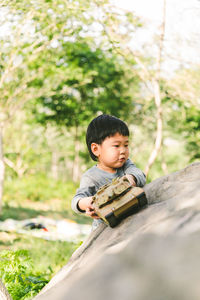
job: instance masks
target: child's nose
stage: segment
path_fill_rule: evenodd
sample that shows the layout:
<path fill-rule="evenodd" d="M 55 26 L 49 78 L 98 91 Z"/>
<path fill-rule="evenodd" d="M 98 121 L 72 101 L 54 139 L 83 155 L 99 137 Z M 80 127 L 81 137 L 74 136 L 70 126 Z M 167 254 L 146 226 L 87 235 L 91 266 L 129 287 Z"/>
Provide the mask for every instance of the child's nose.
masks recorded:
<path fill-rule="evenodd" d="M 121 147 L 120 149 L 120 153 L 125 153 L 125 147 Z"/>

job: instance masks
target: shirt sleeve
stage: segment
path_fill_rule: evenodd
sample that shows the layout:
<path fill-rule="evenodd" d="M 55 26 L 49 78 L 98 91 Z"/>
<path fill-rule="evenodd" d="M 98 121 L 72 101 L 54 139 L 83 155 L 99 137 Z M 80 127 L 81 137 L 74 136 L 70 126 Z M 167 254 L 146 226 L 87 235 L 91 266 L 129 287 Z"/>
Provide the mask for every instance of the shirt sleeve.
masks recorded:
<path fill-rule="evenodd" d="M 138 168 L 136 166 L 129 158 L 124 165 L 124 173 L 127 174 L 133 175 L 136 179 L 137 180 L 136 185 L 140 187 L 143 187 L 145 185 L 146 181 L 146 177 L 144 173 Z"/>
<path fill-rule="evenodd" d="M 81 180 L 80 185 L 80 186 L 77 190 L 75 195 L 72 200 L 71 205 L 72 210 L 77 213 L 82 213 L 85 211 L 80 210 L 79 206 L 78 208 L 78 203 L 81 198 L 93 196 L 96 192 L 96 189 L 94 181 L 88 176 L 84 176 L 84 174 Z"/>

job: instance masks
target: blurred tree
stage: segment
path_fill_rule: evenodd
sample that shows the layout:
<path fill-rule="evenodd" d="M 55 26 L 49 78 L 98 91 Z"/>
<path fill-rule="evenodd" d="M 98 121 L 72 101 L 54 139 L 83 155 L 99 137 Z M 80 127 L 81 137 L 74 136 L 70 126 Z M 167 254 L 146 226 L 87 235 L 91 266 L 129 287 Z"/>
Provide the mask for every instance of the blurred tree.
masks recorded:
<path fill-rule="evenodd" d="M 44 51 L 48 52 L 48 49 L 54 47 L 56 38 L 62 34 L 68 35 L 73 34 L 72 29 L 66 26 L 66 13 L 64 13 L 59 1 L 56 1 L 54 9 L 51 8 L 49 1 L 35 1 L 30 3 L 29 1 L 3 1 L 0 5 L 1 18 L 0 23 L 0 27 L 2 32 L 0 40 L 0 70 L 1 74 L 0 83 L 0 103 L 1 107 L 0 120 L 0 207 L 3 190 L 4 168 L 3 141 L 3 133 L 7 125 L 12 119 L 18 109 L 35 96 L 40 96 L 44 91 L 38 87 L 33 87 L 32 82 L 36 80 L 39 82 L 44 73 L 44 70 L 41 59 Z M 43 89 L 49 89 L 49 86 L 43 86 Z M 30 67 L 34 64 L 34 68 Z M 72 16 L 74 11 L 72 10 Z"/>
<path fill-rule="evenodd" d="M 163 172 L 174 171 L 174 168 L 183 167 L 178 161 L 186 161 L 178 155 L 170 153 L 164 141 L 170 136 L 175 140 L 185 140 L 187 145 L 181 143 L 181 149 L 187 147 L 190 157 L 198 157 L 199 149 L 199 130 L 198 126 L 199 102 L 199 68 L 180 70 L 172 80 L 167 80 L 162 71 L 163 51 L 165 44 L 165 6 L 163 21 L 158 35 L 144 55 L 138 52 L 133 51 L 131 45 L 134 41 L 134 33 L 141 24 L 140 20 L 129 12 L 116 8 L 109 0 L 97 1 L 88 0 L 68 1 L 61 0 L 11 1 L 0 2 L 0 109 L 1 133 L 0 178 L 2 187 L 4 175 L 4 161 L 19 176 L 37 169 L 49 174 L 56 178 L 61 175 L 61 164 L 66 168 L 63 172 L 75 180 L 79 179 L 80 169 L 84 171 L 84 165 L 88 157 L 84 151 L 83 134 L 87 123 L 97 114 L 103 112 L 114 114 L 128 121 L 134 136 L 134 141 L 131 148 L 139 163 L 140 167 L 144 169 L 151 153 L 153 153 L 152 172 L 158 176 Z M 29 121 L 28 127 L 21 110 L 25 103 L 28 112 L 33 105 L 35 113 L 34 117 L 27 114 Z M 153 46 L 157 49 L 157 58 L 149 57 Z M 7 153 L 3 153 L 2 145 L 3 133 Z M 46 126 L 43 128 L 35 122 L 34 118 Z M 156 158 L 158 164 L 154 164 Z"/>
<path fill-rule="evenodd" d="M 182 99 L 182 105 L 184 109 L 184 117 L 180 123 L 180 129 L 179 134 L 182 130 L 182 134 L 185 139 L 187 143 L 186 147 L 191 161 L 198 160 L 200 159 L 200 99 L 200 84 L 199 86 L 200 78 L 200 66 L 196 65 L 195 67 L 188 69 L 183 69 L 178 72 L 176 79 L 172 82 L 170 82 L 170 86 L 174 88 L 176 95 Z"/>
<path fill-rule="evenodd" d="M 98 56 L 104 55 L 98 49 L 110 50 L 110 44 L 106 43 L 103 34 L 103 28 L 98 19 L 102 14 L 102 8 L 110 9 L 109 1 L 104 1 L 80 0 L 76 1 L 52 0 L 37 0 L 33 1 L 25 0 L 21 1 L 13 0 L 5 0 L 0 2 L 0 27 L 1 31 L 0 40 L 0 141 L 0 207 L 3 189 L 4 169 L 3 138 L 3 134 L 7 126 L 12 120 L 18 110 L 23 107 L 25 103 L 33 99 L 43 99 L 46 104 L 47 99 L 53 99 L 53 103 L 67 101 L 70 108 L 68 112 L 69 119 L 71 124 L 77 124 L 77 115 L 80 119 L 80 125 L 82 120 L 89 118 L 88 114 L 89 110 L 85 108 L 85 104 L 90 105 L 92 94 L 86 101 L 86 91 L 87 87 L 95 95 L 101 94 L 101 97 L 96 95 L 92 110 L 96 111 L 97 100 L 101 103 L 109 96 L 121 101 L 122 99 L 119 95 L 121 91 L 113 90 L 112 82 L 106 76 L 115 76 L 115 81 L 114 88 L 117 88 L 116 83 L 117 79 L 122 78 L 122 68 L 116 66 L 113 59 L 107 60 L 106 68 L 110 66 L 110 70 L 104 70 L 103 61 Z M 114 18 L 122 21 L 127 24 L 128 17 L 123 20 L 122 15 L 114 14 L 114 7 L 110 11 L 110 17 L 115 16 Z M 94 70 L 90 69 L 89 60 L 91 60 L 93 68 L 95 57 L 98 61 L 98 67 Z M 66 60 L 67 55 L 73 61 L 68 69 Z M 76 51 L 77 61 L 70 57 L 72 50 Z M 111 104 L 107 101 L 103 111 L 109 111 Z M 106 73 L 101 75 L 102 82 L 97 78 L 101 71 Z M 82 97 L 83 103 L 78 106 L 77 101 Z M 54 107 L 55 112 L 59 112 L 59 104 Z M 76 118 L 72 119 L 70 115 L 75 112 Z M 123 88 L 119 79 L 119 88 Z M 14 168 L 11 161 L 6 161 Z M 89 58 L 85 57 L 86 53 L 91 57 Z M 82 39 L 85 42 L 78 44 Z M 70 98 L 65 98 L 66 93 Z M 101 86 L 105 82 L 107 86 Z M 124 102 L 128 101 L 128 95 Z M 101 104 L 99 109 L 103 109 Z M 108 26 L 105 21 L 105 26 Z M 88 48 L 86 44 L 90 45 Z M 81 49 L 78 50 L 79 45 Z"/>
<path fill-rule="evenodd" d="M 163 52 L 165 33 L 166 11 L 166 0 L 163 0 L 163 14 L 158 37 L 158 41 L 156 45 L 157 49 L 157 54 L 155 59 L 154 57 L 154 64 L 152 67 L 152 58 L 151 61 L 148 57 L 144 58 L 141 54 L 135 52 L 127 41 L 127 37 L 123 34 L 121 34 L 119 28 L 119 24 L 116 24 L 115 20 L 109 18 L 109 12 L 105 10 L 104 12 L 107 19 L 111 24 L 109 27 L 109 30 L 105 29 L 105 33 L 112 44 L 115 51 L 124 57 L 129 65 L 132 72 L 134 71 L 136 62 L 138 69 L 138 75 L 142 83 L 147 86 L 154 100 L 156 110 L 155 111 L 155 118 L 154 122 L 156 122 L 155 135 L 155 139 L 154 146 L 150 154 L 146 165 L 145 170 L 146 176 L 149 172 L 151 167 L 154 163 L 157 157 L 159 152 L 162 145 L 163 133 L 163 124 L 162 101 L 162 97 L 160 88 L 161 72 L 161 65 Z M 132 26 L 134 23 L 133 15 L 127 12 L 131 21 Z M 128 35 L 129 40 L 131 35 Z M 132 66 L 132 61 L 134 63 Z M 118 41 L 118 44 L 115 42 Z M 146 99 L 143 100 L 146 101 Z"/>
<path fill-rule="evenodd" d="M 199 94 L 200 90 L 198 82 L 199 82 L 199 70 L 197 66 L 188 70 L 187 69 L 179 70 L 179 71 L 173 81 L 170 81 L 164 84 L 162 88 L 165 95 L 163 98 L 163 102 L 164 108 L 166 112 L 166 123 L 171 133 L 175 133 L 179 135 L 185 143 L 185 147 L 187 151 L 188 157 L 190 162 L 200 159 L 199 145 L 200 137 L 200 101 Z M 185 78 L 187 78 L 187 82 L 185 83 Z"/>
<path fill-rule="evenodd" d="M 82 128 L 94 117 L 99 113 L 109 113 L 127 120 L 132 110 L 132 97 L 130 96 L 129 87 L 130 84 L 134 85 L 136 90 L 138 84 L 138 80 L 136 76 L 128 77 L 123 67 L 119 62 L 116 55 L 113 55 L 111 51 L 107 52 L 100 49 L 91 49 L 85 42 L 69 43 L 71 42 L 63 43 L 62 51 L 58 52 L 58 61 L 62 61 L 58 67 L 62 68 L 62 72 L 70 73 L 66 79 L 60 80 L 60 84 L 53 91 L 53 96 L 44 95 L 38 99 L 34 105 L 35 114 L 38 121 L 45 124 L 52 121 L 56 124 L 67 126 L 69 130 L 74 127 L 74 139 L 75 143 L 74 152 L 75 150 L 73 179 L 76 181 L 79 177 L 79 173 L 77 169 L 79 164 L 80 138 L 83 131 Z"/>
<path fill-rule="evenodd" d="M 187 145 L 187 149 L 190 155 L 190 161 L 200 160 L 200 109 L 194 106 L 193 106 L 186 110 L 186 118 L 184 126 L 184 130 L 186 131 L 186 137 L 188 141 Z"/>
<path fill-rule="evenodd" d="M 85 43 L 70 43 L 68 42 L 63 44 L 63 51 L 59 55 L 62 60 L 61 68 L 64 73 L 71 73 L 64 79 L 60 80 L 59 84 L 56 88 L 52 90 L 53 95 L 44 95 L 37 100 L 35 107 L 36 117 L 41 122 L 53 121 L 57 124 L 65 125 L 70 128 L 79 126 L 99 112 L 109 113 L 126 118 L 129 114 L 132 104 L 129 92 L 129 83 L 135 85 L 135 89 L 138 85 L 138 81 L 136 76 L 128 79 L 125 71 L 117 59 L 110 51 L 107 53 L 99 49 L 92 49 Z"/>
<path fill-rule="evenodd" d="M 105 28 L 105 34 L 110 42 L 113 46 L 113 50 L 124 57 L 131 72 L 135 72 L 135 61 L 137 68 L 137 73 L 140 78 L 140 92 L 134 97 L 135 104 L 133 112 L 132 126 L 133 130 L 138 131 L 143 138 L 139 138 L 134 147 L 138 149 L 139 157 L 142 148 L 144 154 L 140 160 L 147 161 L 146 165 L 143 165 L 146 174 L 148 174 L 156 161 L 161 165 L 163 172 L 167 172 L 166 158 L 164 154 L 165 150 L 165 139 L 171 136 L 171 140 L 175 139 L 179 140 L 181 147 L 185 147 L 191 150 L 191 145 L 198 156 L 198 147 L 194 148 L 195 144 L 198 144 L 198 124 L 197 115 L 199 111 L 199 67 L 196 66 L 198 74 L 194 75 L 193 65 L 185 60 L 180 60 L 180 54 L 178 51 L 178 57 L 174 58 L 174 62 L 180 66 L 180 72 L 175 73 L 169 78 L 165 68 L 170 56 L 166 56 L 166 47 L 167 43 L 165 27 L 169 25 L 166 20 L 167 0 L 162 0 L 162 13 L 157 31 L 154 29 L 155 33 L 150 44 L 144 43 L 140 50 L 134 50 L 140 47 L 134 47 L 134 43 L 138 40 L 134 40 L 134 31 L 131 32 L 132 36 L 131 42 L 127 41 L 127 37 L 122 34 L 119 28 L 119 24 L 109 17 L 109 11 L 104 9 L 104 18 L 110 23 L 109 27 Z M 190 36 L 190 43 L 195 44 L 194 36 Z M 193 144 L 188 129 L 193 131 Z M 188 145 L 183 145 L 180 139 L 183 139 Z M 173 160 L 174 169 L 178 165 L 178 161 L 176 165 Z M 171 53 L 177 52 L 173 49 L 170 49 Z M 181 112 L 182 120 L 177 114 Z M 193 113 L 194 118 L 188 116 Z M 194 156 L 191 151 L 188 155 Z M 199 13 L 199 10 L 192 8 Z M 147 28 L 151 25 L 147 23 Z M 170 36 L 170 40 L 175 37 Z M 134 65 L 132 67 L 132 61 L 134 61 Z M 147 155 L 147 147 L 149 155 Z M 185 162 L 185 158 L 181 159 Z M 129 40 L 131 35 L 128 35 Z"/>

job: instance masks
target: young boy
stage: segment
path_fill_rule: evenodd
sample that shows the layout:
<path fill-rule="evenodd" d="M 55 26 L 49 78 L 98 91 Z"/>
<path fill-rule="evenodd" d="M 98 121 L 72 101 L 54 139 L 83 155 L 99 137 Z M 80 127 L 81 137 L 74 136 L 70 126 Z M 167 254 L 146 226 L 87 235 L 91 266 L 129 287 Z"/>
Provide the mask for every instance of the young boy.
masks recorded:
<path fill-rule="evenodd" d="M 96 216 L 92 203 L 92 196 L 97 192 L 100 187 L 118 177 L 126 176 L 131 184 L 135 186 L 143 187 L 146 181 L 144 173 L 133 164 L 129 158 L 129 131 L 127 125 L 121 120 L 113 116 L 102 114 L 91 121 L 88 127 L 86 135 L 86 141 L 89 152 L 92 159 L 98 163 L 86 171 L 81 178 L 80 186 L 75 195 L 72 201 L 72 209 L 77 213 L 84 213 L 94 219 L 93 228 L 103 221 Z"/>

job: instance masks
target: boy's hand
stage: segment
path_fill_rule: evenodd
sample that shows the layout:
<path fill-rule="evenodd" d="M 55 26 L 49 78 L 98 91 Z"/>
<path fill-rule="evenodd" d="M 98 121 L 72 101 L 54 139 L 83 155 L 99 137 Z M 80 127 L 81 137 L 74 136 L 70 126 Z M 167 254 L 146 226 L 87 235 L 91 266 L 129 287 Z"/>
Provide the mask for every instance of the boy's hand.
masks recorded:
<path fill-rule="evenodd" d="M 94 210 L 94 208 L 92 204 L 92 197 L 87 197 L 83 198 L 79 200 L 78 205 L 81 210 L 85 211 L 86 215 L 91 217 L 95 219 L 99 219 L 99 216 L 97 216 Z"/>
<path fill-rule="evenodd" d="M 136 180 L 134 176 L 130 174 L 127 174 L 123 177 L 126 177 L 132 186 L 136 186 Z"/>

